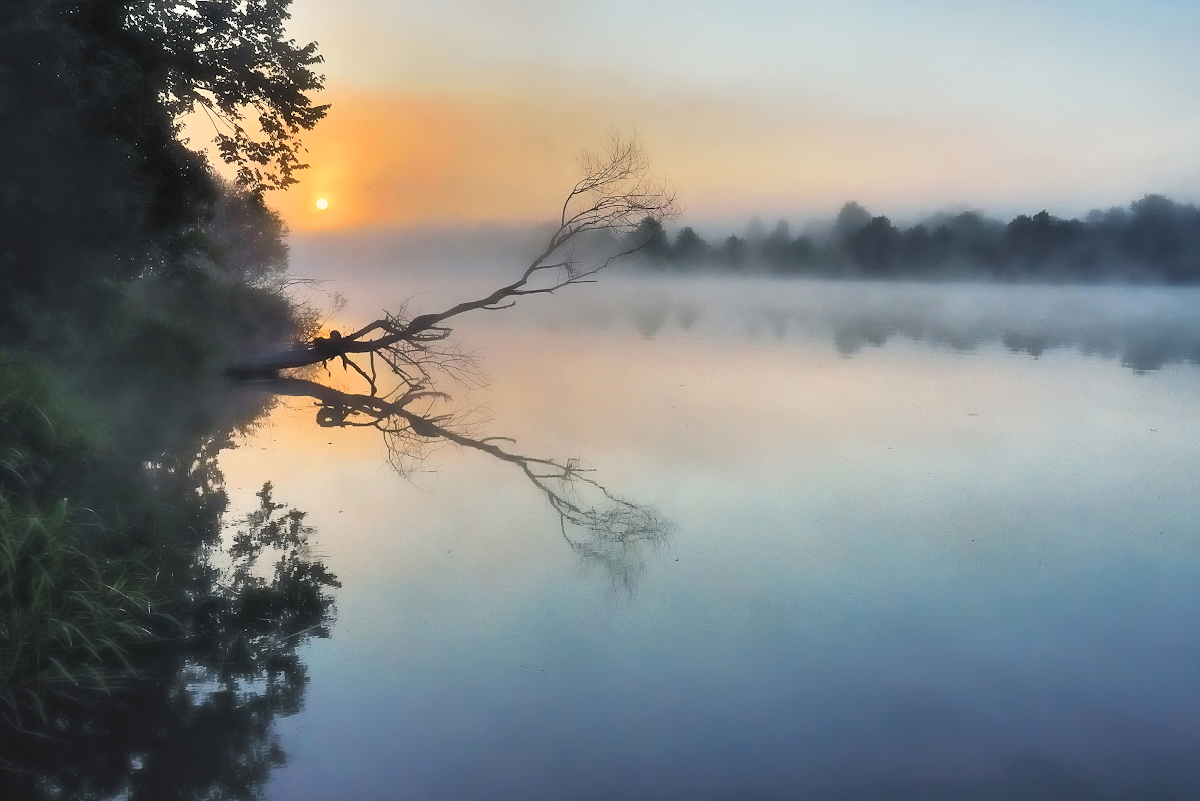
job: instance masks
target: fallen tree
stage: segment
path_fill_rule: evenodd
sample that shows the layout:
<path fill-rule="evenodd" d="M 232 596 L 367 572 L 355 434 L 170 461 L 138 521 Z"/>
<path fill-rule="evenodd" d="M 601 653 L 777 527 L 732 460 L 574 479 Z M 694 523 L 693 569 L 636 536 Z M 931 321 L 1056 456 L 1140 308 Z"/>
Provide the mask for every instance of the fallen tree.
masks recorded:
<path fill-rule="evenodd" d="M 557 227 L 544 248 L 516 280 L 480 298 L 461 302 L 439 312 L 409 316 L 404 309 L 388 313 L 347 335 L 334 331 L 293 348 L 236 364 L 228 372 L 252 388 L 283 396 L 310 398 L 316 402 L 316 423 L 323 427 L 373 427 L 382 433 L 392 467 L 404 476 L 424 460 L 431 444 L 441 442 L 486 454 L 517 467 L 559 515 L 563 537 L 584 561 L 601 567 L 616 584 L 631 589 L 642 569 L 642 552 L 667 540 L 671 526 L 653 509 L 616 496 L 588 474 L 577 459 L 559 460 L 523 455 L 510 448 L 516 443 L 505 437 L 477 437 L 462 415 L 438 412 L 438 405 L 450 397 L 435 386 L 438 374 L 469 382 L 474 364 L 450 340 L 449 320 L 471 311 L 508 309 L 524 296 L 553 293 L 571 285 L 595 282 L 599 273 L 613 263 L 654 245 L 654 240 L 637 235 L 647 219 L 658 221 L 676 214 L 676 197 L 670 186 L 650 173 L 648 160 L 634 139 L 613 133 L 603 154 L 582 153 L 579 160 L 583 176 L 564 200 Z M 366 392 L 347 392 L 315 381 L 302 369 L 337 359 L 366 383 Z M 606 249 L 598 249 L 596 239 L 607 236 Z"/>
<path fill-rule="evenodd" d="M 458 315 L 479 310 L 498 310 L 512 307 L 523 296 L 552 293 L 571 285 L 594 282 L 599 273 L 614 262 L 629 257 L 655 244 L 652 240 L 633 236 L 644 219 L 659 221 L 676 215 L 676 194 L 666 182 L 650 174 L 649 161 L 635 139 L 614 132 L 602 154 L 583 152 L 578 161 L 583 174 L 563 203 L 557 227 L 544 248 L 516 280 L 480 298 L 464 301 L 438 312 L 408 316 L 404 310 L 386 314 L 348 335 L 335 331 L 291 349 L 244 361 L 229 367 L 229 374 L 238 378 L 267 378 L 283 370 L 306 367 L 337 359 L 366 378 L 374 394 L 378 391 L 375 357 L 410 390 L 428 384 L 427 364 L 453 358 L 453 353 L 438 347 L 451 335 L 447 322 Z M 591 238 L 607 234 L 618 243 L 612 253 L 592 259 L 576 259 L 577 248 Z M 366 368 L 354 361 L 354 356 L 371 356 L 371 364 Z"/>

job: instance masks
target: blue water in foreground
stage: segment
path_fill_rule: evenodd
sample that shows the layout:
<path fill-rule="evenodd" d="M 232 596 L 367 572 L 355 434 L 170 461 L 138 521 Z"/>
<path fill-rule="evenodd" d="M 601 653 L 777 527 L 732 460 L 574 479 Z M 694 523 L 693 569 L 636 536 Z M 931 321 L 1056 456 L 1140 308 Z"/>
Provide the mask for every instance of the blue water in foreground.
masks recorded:
<path fill-rule="evenodd" d="M 614 491 L 656 508 L 675 525 L 669 544 L 646 552 L 629 586 L 579 560 L 563 539 L 556 514 L 513 467 L 447 447 L 427 455 L 407 479 L 389 467 L 375 432 L 317 432 L 310 408 L 296 402 L 222 460 L 234 501 L 248 507 L 262 480 L 274 480 L 279 498 L 309 511 L 323 558 L 343 582 L 333 637 L 309 645 L 307 707 L 278 728 L 289 759 L 268 788 L 270 799 L 1083 799 L 1200 798 L 1200 371 L 1188 355 L 1200 297 L 1168 290 L 904 289 L 763 283 L 689 288 L 619 283 L 594 293 L 473 321 L 461 332 L 467 347 L 478 347 L 488 386 L 453 391 L 480 434 L 512 435 L 526 453 L 581 459 Z"/>

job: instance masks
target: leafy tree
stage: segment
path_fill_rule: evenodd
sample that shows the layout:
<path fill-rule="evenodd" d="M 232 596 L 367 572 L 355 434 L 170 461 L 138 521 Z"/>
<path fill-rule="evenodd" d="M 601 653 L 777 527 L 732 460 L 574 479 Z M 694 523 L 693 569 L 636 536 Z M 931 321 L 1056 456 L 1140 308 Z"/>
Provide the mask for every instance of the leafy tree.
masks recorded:
<path fill-rule="evenodd" d="M 1004 245 L 1007 257 L 1022 263 L 1045 263 L 1063 260 L 1072 246 L 1076 245 L 1086 232 L 1084 223 L 1077 220 L 1061 220 L 1044 210 L 1032 216 L 1019 215 L 1006 226 L 1004 237 Z"/>
<path fill-rule="evenodd" d="M 927 227 L 921 223 L 901 233 L 898 245 L 898 257 L 904 268 L 919 274 L 929 273 L 935 270 L 938 265 L 933 248 L 932 238 Z"/>
<path fill-rule="evenodd" d="M 0 176 L 0 292 L 9 336 L 30 336 L 47 304 L 70 307 L 103 321 L 124 298 L 122 286 L 138 278 L 195 274 L 198 259 L 230 264 L 234 241 L 244 243 L 248 227 L 258 226 L 260 244 L 273 238 L 279 251 L 283 228 L 262 202 L 262 193 L 295 183 L 301 134 L 323 117 L 326 107 L 313 104 L 307 95 L 322 85 L 313 68 L 320 60 L 313 45 L 300 46 L 283 36 L 289 0 L 206 1 L 118 0 L 7 0 L 0 9 Z M 198 108 L 224 127 L 216 138 L 222 158 L 238 168 L 236 188 L 221 185 L 204 156 L 189 149 L 180 138 L 180 116 Z M 238 205 L 242 231 L 212 226 L 215 218 Z M 274 254 L 259 266 L 274 270 L 280 259 Z M 237 233 L 221 254 L 221 234 Z"/>
<path fill-rule="evenodd" d="M 724 242 L 722 250 L 722 261 L 731 267 L 740 268 L 746 260 L 748 253 L 748 249 L 747 240 L 731 234 Z"/>
<path fill-rule="evenodd" d="M 708 253 L 708 245 L 696 232 L 691 226 L 682 228 L 677 234 L 672 253 L 674 260 L 687 264 L 693 264 L 705 260 Z"/>
<path fill-rule="evenodd" d="M 652 261 L 662 262 L 671 258 L 672 252 L 668 236 L 665 231 L 661 220 L 653 215 L 647 215 L 640 221 L 630 237 L 629 242 L 632 247 L 640 250 L 644 256 Z"/>
<path fill-rule="evenodd" d="M 1141 265 L 1147 273 L 1172 282 L 1193 281 L 1200 280 L 1200 210 L 1194 206 L 1177 204 L 1160 195 L 1149 195 L 1131 204 L 1128 224 L 1120 236 L 1119 249 L 1123 256 Z"/>
<path fill-rule="evenodd" d="M 817 262 L 819 256 L 817 246 L 809 236 L 798 236 L 789 246 L 786 256 L 786 263 L 790 269 L 801 271 L 811 269 Z"/>
<path fill-rule="evenodd" d="M 786 220 L 780 219 L 769 235 L 762 241 L 761 250 L 764 260 L 777 268 L 785 262 L 792 241 L 788 224 Z"/>
<path fill-rule="evenodd" d="M 886 216 L 879 216 L 872 219 L 844 240 L 844 248 L 855 264 L 859 266 L 866 276 L 886 276 L 891 274 L 895 265 L 900 238 L 899 232 Z"/>
<path fill-rule="evenodd" d="M 851 201 L 843 205 L 835 220 L 833 231 L 833 239 L 836 246 L 840 246 L 851 236 L 871 222 L 872 216 L 865 208 L 856 202 Z"/>
<path fill-rule="evenodd" d="M 310 130 L 326 115 L 328 105 L 313 105 L 307 94 L 320 89 L 324 80 L 311 69 L 322 61 L 314 42 L 301 46 L 283 34 L 291 0 L 250 0 L 246 2 L 220 2 L 213 0 L 128 0 L 114 5 L 125 7 L 125 25 L 150 59 L 149 69 L 161 82 L 157 87 L 161 103 L 174 119 L 200 108 L 228 125 L 228 130 L 218 132 L 216 139 L 223 160 L 238 167 L 238 184 L 256 193 L 297 183 L 294 172 L 307 166 L 300 162 L 300 132 Z M 247 113 L 256 117 L 258 136 L 243 127 Z"/>
<path fill-rule="evenodd" d="M 753 216 L 747 225 L 745 232 L 745 238 L 748 244 L 751 248 L 755 248 L 759 247 L 767 236 L 768 232 L 762 220 L 757 216 Z"/>
<path fill-rule="evenodd" d="M 804 236 L 791 241 L 786 223 L 781 220 L 769 235 L 756 219 L 749 227 L 759 239 L 730 237 L 715 264 L 740 269 L 745 261 L 760 261 L 779 274 L 818 274 L 830 277 L 866 276 L 921 277 L 977 275 L 1007 280 L 1200 282 L 1200 209 L 1193 205 L 1176 203 L 1160 195 L 1148 195 L 1127 207 L 1092 212 L 1084 219 L 1061 219 L 1044 210 L 1034 215 L 1020 215 L 1006 224 L 975 212 L 941 213 L 905 230 L 894 225 L 885 217 L 872 217 L 862 205 L 850 201 L 841 208 L 826 240 L 819 244 Z M 681 258 L 677 252 L 658 255 L 658 259 Z"/>

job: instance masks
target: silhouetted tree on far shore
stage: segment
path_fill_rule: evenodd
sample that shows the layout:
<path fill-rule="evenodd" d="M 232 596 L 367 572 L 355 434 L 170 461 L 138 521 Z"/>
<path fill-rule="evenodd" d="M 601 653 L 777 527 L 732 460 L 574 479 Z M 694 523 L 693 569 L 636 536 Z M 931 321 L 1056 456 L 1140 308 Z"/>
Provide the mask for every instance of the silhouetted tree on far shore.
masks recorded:
<path fill-rule="evenodd" d="M 682 229 L 676 236 L 676 248 L 661 248 L 655 255 L 656 264 L 670 263 L 679 267 L 771 272 L 778 275 L 859 278 L 922 278 L 967 277 L 1009 281 L 1106 281 L 1177 283 L 1200 283 L 1200 210 L 1195 205 L 1178 203 L 1158 195 L 1149 195 L 1125 208 L 1092 211 L 1085 219 L 1061 219 L 1044 210 L 1032 215 L 1020 215 L 1006 224 L 973 211 L 938 215 L 905 229 L 897 226 L 886 216 L 873 216 L 860 203 L 848 202 L 839 211 L 831 226 L 820 234 L 791 237 L 786 221 L 781 220 L 769 234 L 758 224 L 760 236 L 743 238 L 731 234 L 720 251 L 695 246 L 703 241 L 691 227 Z"/>

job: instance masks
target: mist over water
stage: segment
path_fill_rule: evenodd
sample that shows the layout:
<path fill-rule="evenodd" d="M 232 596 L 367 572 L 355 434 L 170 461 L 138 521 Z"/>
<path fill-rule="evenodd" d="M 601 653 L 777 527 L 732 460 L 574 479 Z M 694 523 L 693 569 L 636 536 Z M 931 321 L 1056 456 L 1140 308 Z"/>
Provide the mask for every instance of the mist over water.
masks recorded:
<path fill-rule="evenodd" d="M 1156 370 L 1166 365 L 1200 362 L 1200 288 L 1159 286 L 1003 284 L 981 282 L 845 281 L 765 277 L 647 276 L 626 264 L 616 266 L 596 285 L 568 288 L 552 297 L 526 299 L 519 310 L 495 313 L 490 325 L 524 325 L 585 330 L 632 329 L 645 337 L 680 336 L 829 341 L 844 356 L 899 340 L 962 351 L 996 346 L 1037 357 L 1048 351 L 1065 349 L 1118 362 L 1136 371 Z M 348 314 L 367 319 L 385 305 L 411 299 L 416 308 L 429 310 L 472 293 L 483 293 L 517 273 L 540 243 L 537 229 L 479 228 L 453 238 L 439 231 L 423 231 L 401 238 L 382 234 L 353 241 L 311 239 L 295 243 L 293 260 L 299 274 L 322 278 L 348 295 Z"/>
<path fill-rule="evenodd" d="M 676 526 L 667 547 L 650 553 L 634 590 L 618 589 L 564 547 L 556 518 L 518 476 L 469 452 L 442 448 L 407 483 L 383 468 L 371 430 L 311 434 L 311 411 L 296 405 L 272 415 L 268 450 L 251 441 L 222 457 L 228 480 L 270 473 L 285 497 L 306 499 L 327 560 L 344 583 L 333 637 L 305 650 L 311 674 L 306 711 L 280 726 L 292 760 L 276 774 L 267 797 L 677 798 L 1006 799 L 1014 797 L 1184 799 L 1200 791 L 1197 595 L 1200 567 L 1194 498 L 1200 490 L 1198 294 L 1190 289 L 650 278 L 613 273 L 600 282 L 469 319 L 456 329 L 466 348 L 478 348 L 489 384 L 453 392 L 482 411 L 477 434 L 510 436 L 531 452 L 578 455 L 618 492 L 652 505 Z M 361 321 L 403 297 L 425 311 L 496 285 L 509 254 L 500 252 L 482 268 L 448 259 L 431 271 L 401 262 L 336 277 L 349 302 L 338 319 Z"/>
<path fill-rule="evenodd" d="M 656 798 L 1007 799 L 1016 797 L 1190 799 L 1199 795 L 1200 546 L 1195 499 L 1200 492 L 1200 289 L 1158 287 L 1044 286 L 649 275 L 620 268 L 591 283 L 463 317 L 445 354 L 473 354 L 460 382 L 442 375 L 424 418 L 366 388 L 365 377 L 332 357 L 303 373 L 232 381 L 209 375 L 180 400 L 158 393 L 123 414 L 123 402 L 106 403 L 134 476 L 150 470 L 145 519 L 204 534 L 172 571 L 212 582 L 196 615 L 203 637 L 145 675 L 112 706 L 84 704 L 70 749 L 25 742 L 20 758 L 52 781 L 69 780 L 109 798 L 136 784 L 147 797 L 181 784 L 178 765 L 203 766 L 189 786 L 290 801 L 342 798 Z M 536 231 L 481 228 L 472 233 L 294 239 L 295 271 L 322 282 L 297 287 L 333 310 L 321 329 L 351 330 L 407 302 L 409 316 L 487 295 L 529 263 Z M 249 560 L 280 551 L 272 584 Z M 169 438 L 181 409 L 192 410 L 190 436 Z M 73 773 L 97 752 L 105 765 Z M 135 386 L 105 397 L 140 398 Z M 344 306 L 319 293 L 344 292 Z"/>
<path fill-rule="evenodd" d="M 1083 354 L 1115 359 L 1138 372 L 1200 359 L 1200 323 L 1195 312 L 1200 292 L 1190 289 L 1107 287 L 1049 287 L 964 284 L 854 283 L 762 280 L 752 281 L 665 282 L 608 287 L 608 296 L 573 300 L 577 309 L 544 307 L 541 320 L 546 325 L 585 324 L 604 326 L 617 321 L 633 325 L 644 337 L 680 332 L 740 338 L 811 339 L 831 341 L 841 355 L 852 356 L 866 347 L 881 347 L 896 339 L 965 352 L 996 345 L 1036 357 L 1049 350 L 1071 348 Z"/>
<path fill-rule="evenodd" d="M 358 86 L 290 20 L 291 2 L 5 0 L 0 12 L 0 691 L 0 801 L 697 799 L 1192 801 L 1200 796 L 1200 288 L 1200 210 L 1186 195 L 1132 195 L 1132 186 L 1178 191 L 1187 171 L 1166 155 L 1192 92 L 1107 55 L 1195 51 L 1178 15 L 1094 41 L 1106 57 L 1075 59 L 1096 14 L 1060 9 L 1061 42 L 996 36 L 1029 14 L 973 16 L 949 27 L 914 8 L 899 13 L 932 36 L 934 94 L 879 93 L 879 69 L 855 62 L 854 43 L 879 44 L 860 20 L 789 27 L 769 9 L 700 14 L 562 4 L 580 25 L 495 5 L 518 29 L 440 20 L 402 3 L 416 50 L 376 10 L 335 3 L 321 35 L 351 32 L 371 78 Z M 686 224 L 674 178 L 701 215 L 844 201 L 833 218 L 698 231 Z M 956 186 L 1005 204 L 1039 198 L 1011 220 L 965 209 L 896 221 L 881 212 L 959 196 Z M 624 59 L 622 42 L 687 41 L 691 22 L 704 58 Z M 658 163 L 617 119 L 594 148 L 574 152 L 605 108 L 635 110 Z M 354 225 L 491 218 L 514 221 L 531 208 L 558 221 L 359 231 Z M 968 105 L 1005 106 L 996 89 L 1035 116 L 998 113 L 988 146 Z M 1110 206 L 1070 220 L 1036 208 L 1087 199 Z M 1099 95 L 1049 62 L 1092 72 Z M 874 11 L 901 50 L 918 41 Z M 973 74 L 952 51 L 965 46 L 984 54 Z M 816 84 L 779 81 L 779 68 L 811 72 Z M 890 59 L 901 84 L 921 88 L 904 60 Z M 519 67 L 491 44 L 518 42 Z M 1053 120 L 1065 112 L 1087 142 Z M 1153 101 L 1123 108 L 1122 91 Z"/>

